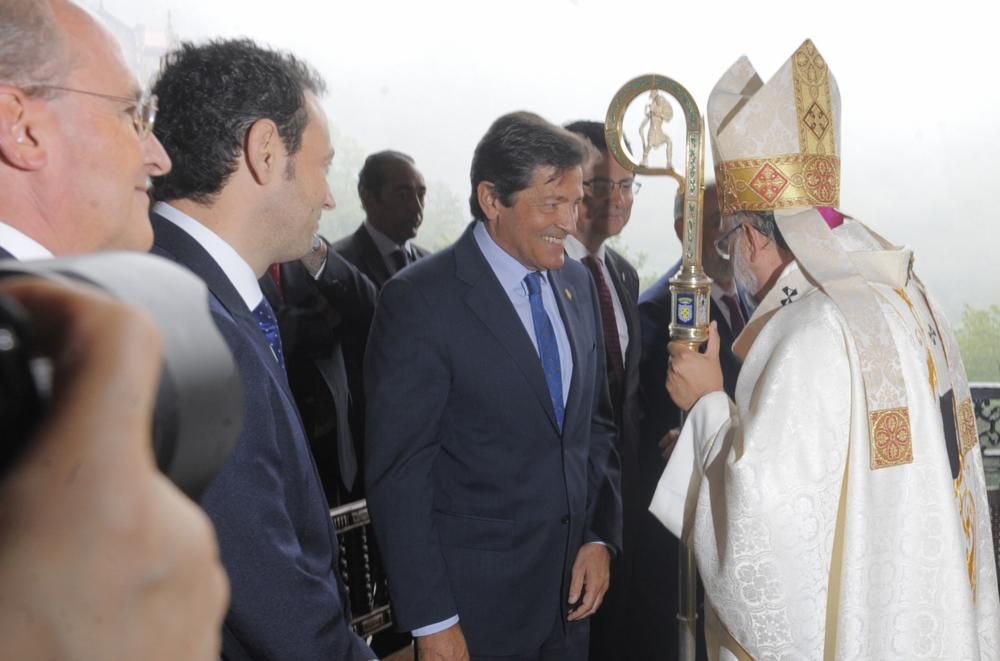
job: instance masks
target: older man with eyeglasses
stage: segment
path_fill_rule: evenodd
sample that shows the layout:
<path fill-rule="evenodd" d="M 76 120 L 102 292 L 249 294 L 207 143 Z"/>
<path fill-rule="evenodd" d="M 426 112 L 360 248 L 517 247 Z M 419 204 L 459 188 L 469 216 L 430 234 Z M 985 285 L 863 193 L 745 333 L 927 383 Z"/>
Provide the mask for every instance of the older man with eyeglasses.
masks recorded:
<path fill-rule="evenodd" d="M 91 252 L 106 249 L 148 250 L 152 243 L 147 191 L 150 177 L 165 174 L 172 164 L 151 130 L 156 108 L 155 99 L 146 95 L 124 61 L 116 41 L 85 12 L 69 2 L 31 2 L 4 0 L 0 27 L 0 190 L 0 255 L 24 259 Z"/>
<path fill-rule="evenodd" d="M 96 293 L 43 282 L 4 280 L 4 295 L 18 299 L 35 322 L 34 343 L 54 364 L 52 407 L 28 450 L 0 479 L 0 582 L 4 587 L 0 623 L 4 659 L 217 659 L 228 590 L 209 519 L 154 467 L 150 430 L 160 359 L 158 334 L 146 316 Z M 156 107 L 127 68 L 115 39 L 79 7 L 61 0 L 0 0 L 0 257 L 24 260 L 113 249 L 147 250 L 152 244 L 147 192 L 149 177 L 166 173 L 172 163 L 150 130 Z"/>

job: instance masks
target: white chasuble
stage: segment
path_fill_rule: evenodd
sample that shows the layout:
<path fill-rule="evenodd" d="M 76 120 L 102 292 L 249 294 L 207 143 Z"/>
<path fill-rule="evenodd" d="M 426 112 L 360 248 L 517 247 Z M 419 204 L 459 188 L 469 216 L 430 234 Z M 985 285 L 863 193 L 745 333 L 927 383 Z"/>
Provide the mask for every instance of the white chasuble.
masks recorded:
<path fill-rule="evenodd" d="M 1000 608 L 988 508 L 979 446 L 955 431 L 956 420 L 964 419 L 957 405 L 953 418 L 941 412 L 951 405 L 952 381 L 965 381 L 953 334 L 940 314 L 931 314 L 919 283 L 908 276 L 909 251 L 885 251 L 860 223 L 851 220 L 835 232 L 879 298 L 901 361 L 909 408 L 910 438 L 888 439 L 888 443 L 910 444 L 896 465 L 874 468 L 863 379 L 857 344 L 839 308 L 792 262 L 763 301 L 734 347 L 745 358 L 733 403 L 721 391 L 704 396 L 692 409 L 649 508 L 671 531 L 693 545 L 706 593 L 706 627 L 710 658 L 800 661 L 804 659 L 937 660 L 1000 659 Z"/>

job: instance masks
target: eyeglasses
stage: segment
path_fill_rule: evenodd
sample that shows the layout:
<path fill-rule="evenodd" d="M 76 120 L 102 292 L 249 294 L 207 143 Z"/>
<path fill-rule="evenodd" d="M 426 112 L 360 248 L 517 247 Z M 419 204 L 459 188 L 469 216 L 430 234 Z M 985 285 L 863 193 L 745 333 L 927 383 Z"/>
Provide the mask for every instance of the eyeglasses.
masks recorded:
<path fill-rule="evenodd" d="M 117 96 L 66 87 L 50 85 L 38 85 L 31 88 L 37 90 L 46 89 L 87 95 L 132 105 L 131 112 L 133 125 L 140 139 L 145 139 L 152 133 L 158 108 L 157 103 L 157 96 L 144 91 L 139 98 Z"/>
<path fill-rule="evenodd" d="M 620 190 L 623 196 L 630 197 L 638 193 L 641 188 L 642 184 L 634 179 L 627 179 L 617 182 L 602 178 L 597 178 L 583 182 L 583 186 L 593 195 L 597 197 L 607 197 L 611 195 L 616 188 Z"/>
<path fill-rule="evenodd" d="M 714 246 L 717 252 L 722 259 L 727 260 L 731 259 L 730 244 L 730 239 L 734 233 L 744 227 L 747 223 L 741 222 L 726 232 L 714 241 Z"/>

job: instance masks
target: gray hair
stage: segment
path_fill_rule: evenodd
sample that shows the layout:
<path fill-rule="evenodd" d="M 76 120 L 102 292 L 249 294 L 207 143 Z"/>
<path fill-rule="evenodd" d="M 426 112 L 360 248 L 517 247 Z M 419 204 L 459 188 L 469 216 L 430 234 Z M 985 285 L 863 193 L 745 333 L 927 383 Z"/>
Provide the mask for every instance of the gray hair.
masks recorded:
<path fill-rule="evenodd" d="M 23 88 L 30 93 L 32 87 L 59 84 L 66 72 L 65 43 L 62 31 L 57 23 L 49 0 L 0 0 L 0 83 Z"/>
<path fill-rule="evenodd" d="M 726 216 L 724 220 L 724 227 L 731 228 L 740 223 L 748 223 L 770 240 L 774 241 L 779 248 L 788 251 L 789 249 L 776 222 L 773 211 L 756 211 L 742 210 Z"/>

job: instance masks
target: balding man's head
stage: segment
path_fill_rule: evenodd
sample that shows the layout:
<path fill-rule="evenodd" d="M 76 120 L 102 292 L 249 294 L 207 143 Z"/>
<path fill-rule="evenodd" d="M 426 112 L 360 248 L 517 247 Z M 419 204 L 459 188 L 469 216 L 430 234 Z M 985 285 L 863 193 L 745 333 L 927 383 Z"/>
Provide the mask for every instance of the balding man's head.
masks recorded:
<path fill-rule="evenodd" d="M 64 0 L 4 0 L 0 17 L 3 32 L 27 50 L 21 54 L 5 42 L 0 50 L 0 187 L 5 191 L 0 203 L 0 218 L 56 254 L 73 254 L 106 249 L 147 249 L 153 240 L 148 218 L 148 177 L 168 171 L 171 164 L 157 141 L 149 133 L 150 105 L 111 34 L 81 8 Z"/>

